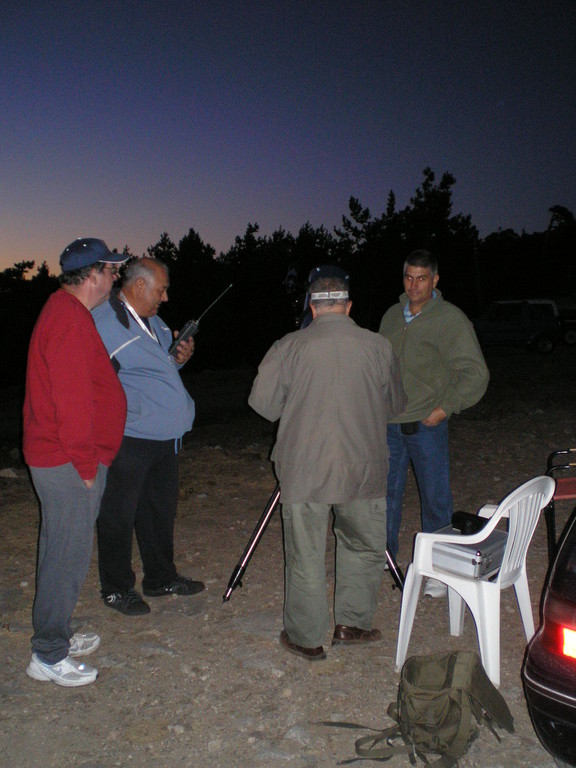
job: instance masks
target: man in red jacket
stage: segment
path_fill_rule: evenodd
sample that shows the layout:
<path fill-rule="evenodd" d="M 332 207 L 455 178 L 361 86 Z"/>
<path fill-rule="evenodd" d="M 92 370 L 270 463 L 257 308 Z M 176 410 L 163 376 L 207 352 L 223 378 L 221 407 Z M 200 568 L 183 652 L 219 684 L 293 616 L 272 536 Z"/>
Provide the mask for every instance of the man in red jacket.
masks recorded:
<path fill-rule="evenodd" d="M 26 672 L 33 679 L 74 688 L 96 680 L 97 669 L 75 660 L 96 650 L 101 641 L 97 634 L 72 634 L 71 618 L 89 567 L 96 521 L 108 469 L 120 446 L 126 417 L 125 395 L 92 319 L 91 310 L 108 298 L 118 271 L 118 264 L 126 260 L 123 255 L 110 252 L 103 240 L 85 237 L 72 242 L 60 256 L 60 289 L 49 298 L 36 323 L 29 347 L 23 420 L 23 450 L 41 506 L 35 600 L 33 610 L 32 656 Z"/>

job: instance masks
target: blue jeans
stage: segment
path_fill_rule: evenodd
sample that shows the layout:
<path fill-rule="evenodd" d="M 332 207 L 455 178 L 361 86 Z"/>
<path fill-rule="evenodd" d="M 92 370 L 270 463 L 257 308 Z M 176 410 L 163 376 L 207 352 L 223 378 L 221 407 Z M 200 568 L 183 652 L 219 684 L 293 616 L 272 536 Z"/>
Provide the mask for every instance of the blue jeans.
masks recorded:
<path fill-rule="evenodd" d="M 387 439 L 389 451 L 389 470 L 387 488 L 387 547 L 395 558 L 398 550 L 398 540 L 402 511 L 402 503 L 408 467 L 412 464 L 418 487 L 421 506 L 422 528 L 423 532 L 431 532 L 449 524 L 452 516 L 452 499 L 449 476 L 449 456 L 448 419 L 433 427 L 424 426 L 420 421 L 417 433 L 410 435 L 401 434 L 401 424 L 389 424 L 387 428 Z"/>

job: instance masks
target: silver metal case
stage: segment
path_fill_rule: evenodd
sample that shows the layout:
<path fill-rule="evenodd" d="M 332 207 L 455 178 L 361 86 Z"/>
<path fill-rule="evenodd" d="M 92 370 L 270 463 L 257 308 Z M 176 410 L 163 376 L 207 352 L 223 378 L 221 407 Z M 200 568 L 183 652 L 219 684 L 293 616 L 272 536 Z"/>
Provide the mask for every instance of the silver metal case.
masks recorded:
<path fill-rule="evenodd" d="M 501 565 L 508 537 L 508 533 L 495 529 L 483 542 L 468 545 L 464 543 L 466 537 L 448 525 L 437 533 L 454 533 L 455 543 L 440 542 L 433 544 L 432 553 L 434 567 L 452 573 L 471 578 L 485 578 L 497 573 Z"/>

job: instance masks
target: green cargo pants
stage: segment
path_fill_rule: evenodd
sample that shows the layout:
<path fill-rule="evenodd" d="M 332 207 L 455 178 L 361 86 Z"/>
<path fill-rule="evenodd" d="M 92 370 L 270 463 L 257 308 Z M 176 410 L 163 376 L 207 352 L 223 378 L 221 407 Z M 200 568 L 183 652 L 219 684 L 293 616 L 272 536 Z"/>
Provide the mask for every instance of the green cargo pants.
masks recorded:
<path fill-rule="evenodd" d="M 386 559 L 386 499 L 361 500 L 335 505 L 312 503 L 288 504 L 282 506 L 285 559 L 285 582 L 284 625 L 291 641 L 304 647 L 317 647 L 323 644 L 330 623 L 326 584 L 326 568 L 325 563 L 327 528 L 331 508 L 334 515 L 334 532 L 336 539 L 334 613 L 335 623 L 371 630 Z"/>

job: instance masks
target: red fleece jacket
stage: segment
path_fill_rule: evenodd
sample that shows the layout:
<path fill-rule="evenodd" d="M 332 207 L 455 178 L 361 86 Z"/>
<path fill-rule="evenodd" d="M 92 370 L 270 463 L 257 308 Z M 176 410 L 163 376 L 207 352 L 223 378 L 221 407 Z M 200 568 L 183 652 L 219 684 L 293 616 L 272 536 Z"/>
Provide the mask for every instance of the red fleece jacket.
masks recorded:
<path fill-rule="evenodd" d="M 91 479 L 96 475 L 98 464 L 110 465 L 118 450 L 122 439 L 126 416 L 126 400 L 123 390 L 95 326 L 91 313 L 75 296 L 61 289 L 49 298 L 40 315 L 33 332 L 29 348 L 23 420 L 23 447 L 25 460 L 29 466 L 46 468 L 72 463 L 83 480 Z"/>

